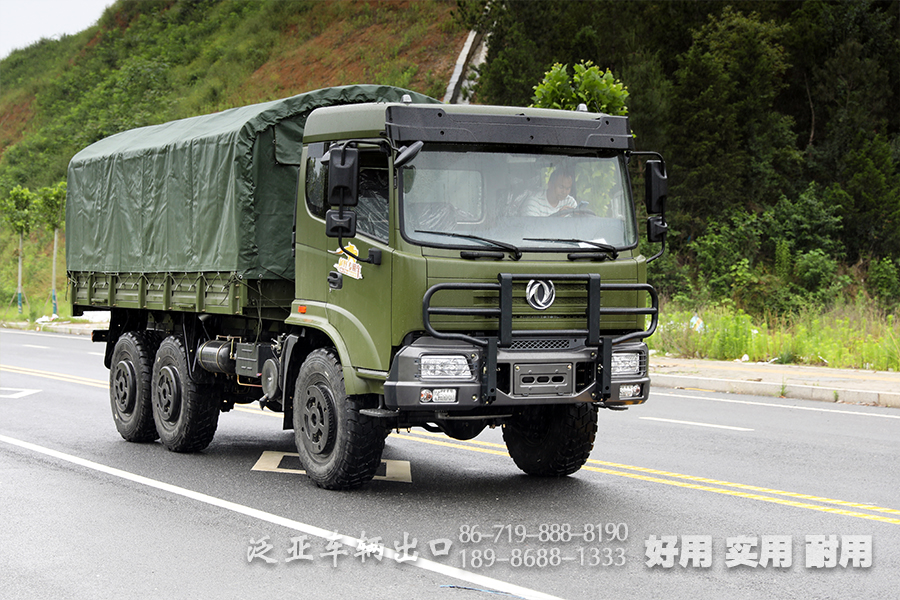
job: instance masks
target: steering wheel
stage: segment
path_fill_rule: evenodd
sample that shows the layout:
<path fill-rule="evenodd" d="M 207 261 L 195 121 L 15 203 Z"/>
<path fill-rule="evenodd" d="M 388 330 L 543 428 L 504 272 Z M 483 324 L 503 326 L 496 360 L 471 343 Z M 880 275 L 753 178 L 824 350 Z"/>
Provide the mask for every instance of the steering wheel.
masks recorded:
<path fill-rule="evenodd" d="M 596 214 L 590 207 L 590 203 L 583 201 L 578 204 L 577 208 L 571 209 L 563 209 L 556 212 L 551 216 L 558 217 L 567 217 L 590 216 L 596 216 Z"/>

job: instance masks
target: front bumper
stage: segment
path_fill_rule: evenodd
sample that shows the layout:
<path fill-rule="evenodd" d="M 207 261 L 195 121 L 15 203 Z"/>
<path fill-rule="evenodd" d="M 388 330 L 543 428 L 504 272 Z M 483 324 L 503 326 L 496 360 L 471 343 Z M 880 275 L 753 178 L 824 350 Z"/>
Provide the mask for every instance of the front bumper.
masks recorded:
<path fill-rule="evenodd" d="M 485 348 L 461 341 L 422 337 L 399 351 L 395 356 L 385 387 L 385 404 L 388 409 L 455 411 L 487 406 L 498 407 L 594 402 L 610 407 L 638 404 L 645 402 L 649 391 L 649 380 L 647 369 L 647 346 L 641 342 L 620 343 L 615 346 L 615 353 L 633 355 L 628 373 L 609 372 L 607 393 L 601 393 L 604 369 L 612 370 L 612 360 L 605 365 L 603 348 L 585 345 L 585 339 L 565 338 L 527 340 L 528 350 L 489 347 Z M 468 374 L 458 371 L 452 376 L 439 376 L 422 365 L 430 360 L 444 360 L 453 357 L 459 365 L 463 357 L 468 368 Z M 491 363 L 496 364 L 493 378 L 488 370 Z M 492 361 L 490 352 L 496 352 Z"/>

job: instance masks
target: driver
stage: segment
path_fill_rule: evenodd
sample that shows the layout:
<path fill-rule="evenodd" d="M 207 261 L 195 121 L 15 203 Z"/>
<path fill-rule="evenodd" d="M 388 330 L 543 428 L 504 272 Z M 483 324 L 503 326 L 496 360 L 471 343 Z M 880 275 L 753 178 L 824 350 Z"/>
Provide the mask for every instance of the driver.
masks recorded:
<path fill-rule="evenodd" d="M 558 167 L 550 176 L 546 192 L 531 196 L 525 203 L 522 210 L 524 216 L 550 216 L 566 211 L 577 209 L 577 201 L 570 195 L 574 180 L 573 175 L 562 167 Z"/>

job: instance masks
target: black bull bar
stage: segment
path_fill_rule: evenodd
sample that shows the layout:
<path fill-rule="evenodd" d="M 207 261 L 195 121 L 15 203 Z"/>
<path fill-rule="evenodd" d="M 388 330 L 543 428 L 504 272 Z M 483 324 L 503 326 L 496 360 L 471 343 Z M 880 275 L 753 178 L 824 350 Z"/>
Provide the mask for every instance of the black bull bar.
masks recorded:
<path fill-rule="evenodd" d="M 452 282 L 437 284 L 429 288 L 423 298 L 423 323 L 428 334 L 439 339 L 464 341 L 485 349 L 485 377 L 482 384 L 482 398 L 492 398 L 496 392 L 497 348 L 509 348 L 514 338 L 556 336 L 585 337 L 587 346 L 598 347 L 598 364 L 601 379 L 599 393 L 602 398 L 609 398 L 611 391 L 611 366 L 613 346 L 627 341 L 645 339 L 654 333 L 658 324 L 658 294 L 651 285 L 644 283 L 603 283 L 599 274 L 521 274 L 499 273 L 497 283 L 474 283 Z M 521 330 L 513 331 L 513 282 L 525 280 L 583 282 L 587 290 L 587 305 L 585 311 L 588 329 L 541 330 L 529 331 Z M 463 333 L 437 331 L 431 323 L 431 315 L 460 316 L 474 316 L 499 319 L 498 335 L 477 337 Z M 499 293 L 499 306 L 484 308 L 431 306 L 433 295 L 446 290 L 495 291 Z M 651 323 L 646 329 L 608 336 L 601 335 L 600 323 L 601 317 L 609 315 L 651 315 Z M 650 295 L 651 307 L 605 307 L 600 304 L 603 293 L 614 291 L 643 291 Z"/>

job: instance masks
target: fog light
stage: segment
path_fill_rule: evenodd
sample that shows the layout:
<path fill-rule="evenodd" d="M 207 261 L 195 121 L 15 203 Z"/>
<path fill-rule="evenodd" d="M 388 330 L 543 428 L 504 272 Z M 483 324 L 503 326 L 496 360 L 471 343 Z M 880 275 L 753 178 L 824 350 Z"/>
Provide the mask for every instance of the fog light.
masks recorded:
<path fill-rule="evenodd" d="M 426 389 L 421 390 L 420 395 L 420 402 L 424 403 L 428 402 L 441 403 L 455 403 L 457 400 L 457 390 L 453 388 L 440 388 L 432 390 Z"/>
<path fill-rule="evenodd" d="M 457 379 L 471 379 L 472 375 L 468 362 L 465 356 L 459 355 L 423 355 L 420 359 L 420 377 L 423 379 L 444 379 L 448 378 Z"/>
<path fill-rule="evenodd" d="M 440 403 L 455 403 L 457 400 L 457 389 L 435 389 L 433 395 L 433 402 Z"/>
<path fill-rule="evenodd" d="M 638 397 L 642 395 L 642 386 L 639 384 L 635 384 L 631 385 L 624 385 L 620 386 L 619 393 L 619 397 L 623 399 L 626 398 L 631 398 Z"/>
<path fill-rule="evenodd" d="M 611 372 L 612 376 L 627 375 L 636 374 L 640 372 L 640 354 L 632 352 L 612 353 L 611 368 Z"/>

